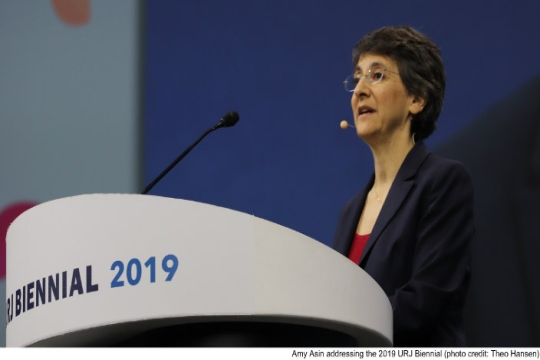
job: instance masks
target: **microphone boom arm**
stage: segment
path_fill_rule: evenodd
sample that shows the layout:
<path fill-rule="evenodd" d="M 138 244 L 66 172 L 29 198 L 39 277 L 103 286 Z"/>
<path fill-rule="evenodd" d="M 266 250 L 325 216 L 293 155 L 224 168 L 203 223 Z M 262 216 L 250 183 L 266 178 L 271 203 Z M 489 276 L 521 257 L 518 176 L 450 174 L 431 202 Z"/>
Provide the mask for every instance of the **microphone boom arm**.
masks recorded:
<path fill-rule="evenodd" d="M 234 112 L 229 112 L 215 125 L 202 134 L 198 139 L 181 154 L 163 171 L 140 193 L 142 194 L 146 194 L 175 166 L 208 134 L 217 129 L 223 127 L 228 127 L 235 125 L 239 118 L 238 113 Z"/>
<path fill-rule="evenodd" d="M 214 126 L 206 131 L 203 135 L 200 136 L 198 140 L 197 140 L 181 154 L 163 171 L 140 193 L 142 194 L 146 194 L 173 168 L 207 135 L 211 132 L 218 128 Z"/>

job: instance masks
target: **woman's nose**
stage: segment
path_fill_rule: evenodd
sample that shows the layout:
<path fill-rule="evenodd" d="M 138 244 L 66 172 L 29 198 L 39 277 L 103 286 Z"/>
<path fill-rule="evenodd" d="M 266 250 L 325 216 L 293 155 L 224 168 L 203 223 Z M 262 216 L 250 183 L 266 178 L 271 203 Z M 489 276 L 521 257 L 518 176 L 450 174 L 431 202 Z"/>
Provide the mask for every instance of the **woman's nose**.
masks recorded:
<path fill-rule="evenodd" d="M 358 97 L 365 96 L 369 93 L 369 85 L 367 79 L 366 80 L 364 76 L 359 79 L 359 80 L 356 84 L 356 85 L 353 91 L 353 94 Z"/>

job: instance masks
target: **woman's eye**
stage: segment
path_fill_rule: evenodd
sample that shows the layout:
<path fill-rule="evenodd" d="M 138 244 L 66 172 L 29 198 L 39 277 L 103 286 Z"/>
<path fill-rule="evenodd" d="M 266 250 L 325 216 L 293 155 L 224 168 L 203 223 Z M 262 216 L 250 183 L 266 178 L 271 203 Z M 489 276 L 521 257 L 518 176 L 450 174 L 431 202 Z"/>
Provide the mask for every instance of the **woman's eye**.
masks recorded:
<path fill-rule="evenodd" d="M 373 80 L 375 81 L 379 81 L 383 78 L 383 74 L 384 74 L 382 70 L 374 70 L 376 71 L 372 71 L 371 75 Z"/>

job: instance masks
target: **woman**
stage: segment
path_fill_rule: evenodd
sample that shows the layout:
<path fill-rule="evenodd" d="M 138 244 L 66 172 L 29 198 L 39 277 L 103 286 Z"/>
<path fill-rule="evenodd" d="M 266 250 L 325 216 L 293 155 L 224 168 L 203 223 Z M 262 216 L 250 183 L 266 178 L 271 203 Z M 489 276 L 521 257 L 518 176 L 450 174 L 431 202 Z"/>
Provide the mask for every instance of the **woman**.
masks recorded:
<path fill-rule="evenodd" d="M 442 107 L 445 87 L 445 73 L 439 50 L 426 36 L 407 26 L 380 28 L 360 40 L 353 52 L 354 74 L 347 79 L 345 84 L 352 93 L 351 102 L 357 134 L 370 147 L 374 161 L 374 173 L 365 188 L 347 202 L 340 215 L 333 247 L 356 263 L 378 282 L 389 298 L 393 309 L 394 329 L 394 346 L 436 347 L 465 346 L 462 312 L 470 275 L 470 243 L 474 232 L 473 215 L 473 191 L 470 177 L 461 163 L 432 155 L 422 142 L 435 130 L 436 122 Z"/>

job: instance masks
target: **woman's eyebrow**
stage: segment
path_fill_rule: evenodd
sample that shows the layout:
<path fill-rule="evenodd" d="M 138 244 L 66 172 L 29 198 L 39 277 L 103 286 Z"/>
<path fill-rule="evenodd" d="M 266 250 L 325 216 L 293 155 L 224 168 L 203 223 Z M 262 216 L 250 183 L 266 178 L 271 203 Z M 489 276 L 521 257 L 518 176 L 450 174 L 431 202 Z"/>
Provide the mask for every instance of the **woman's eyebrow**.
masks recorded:
<path fill-rule="evenodd" d="M 375 61 L 370 64 L 369 69 L 379 66 L 383 67 L 386 66 L 382 63 L 378 61 Z M 362 71 L 361 67 L 357 65 L 355 68 L 355 72 L 360 72 Z"/>

